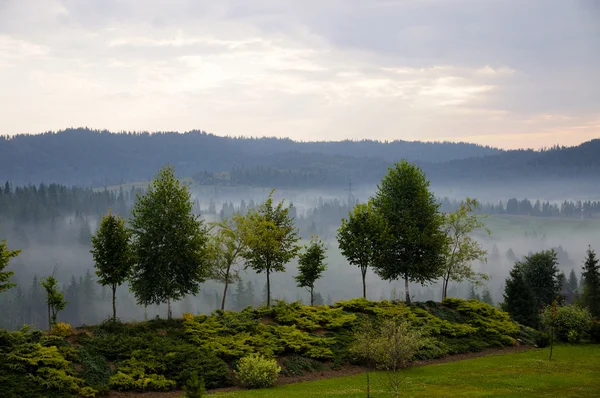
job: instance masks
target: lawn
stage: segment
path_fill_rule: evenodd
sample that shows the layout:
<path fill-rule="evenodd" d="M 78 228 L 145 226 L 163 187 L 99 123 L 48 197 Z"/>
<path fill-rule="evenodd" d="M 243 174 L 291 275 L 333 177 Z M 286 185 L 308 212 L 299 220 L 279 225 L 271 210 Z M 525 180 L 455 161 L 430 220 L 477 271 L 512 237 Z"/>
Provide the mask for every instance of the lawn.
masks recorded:
<path fill-rule="evenodd" d="M 562 345 L 554 348 L 553 360 L 548 360 L 549 349 L 538 349 L 517 353 L 494 355 L 461 361 L 411 368 L 402 372 L 405 379 L 402 389 L 404 396 L 418 396 L 451 397 L 462 396 L 475 397 L 484 396 L 511 397 L 600 397 L 600 345 L 584 345 L 574 346 Z M 228 393 L 217 393 L 212 396 L 229 398 L 264 397 L 365 397 L 365 375 L 357 375 L 281 386 L 270 389 L 237 391 Z M 373 376 L 372 397 L 389 397 L 390 393 L 386 389 L 388 374 L 378 373 Z"/>

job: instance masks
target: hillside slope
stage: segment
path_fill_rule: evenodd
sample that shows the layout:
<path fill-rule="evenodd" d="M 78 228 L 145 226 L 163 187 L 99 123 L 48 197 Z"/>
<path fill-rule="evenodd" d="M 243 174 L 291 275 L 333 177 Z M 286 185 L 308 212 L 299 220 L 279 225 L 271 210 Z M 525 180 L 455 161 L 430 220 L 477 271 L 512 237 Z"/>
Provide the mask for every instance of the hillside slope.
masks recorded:
<path fill-rule="evenodd" d="M 308 372 L 340 367 L 355 361 L 348 349 L 353 340 L 353 330 L 360 320 L 378 321 L 391 317 L 405 319 L 413 327 L 429 335 L 414 360 L 432 359 L 454 354 L 482 351 L 487 348 L 517 345 L 517 338 L 524 344 L 532 344 L 536 333 L 512 322 L 507 314 L 481 302 L 447 298 L 443 303 L 417 303 L 409 307 L 401 303 L 370 302 L 360 298 L 325 307 L 309 307 L 296 303 L 288 304 L 281 302 L 270 308 L 247 309 L 239 313 L 217 311 L 210 316 L 185 314 L 183 318 L 170 321 L 160 320 L 131 324 L 107 322 L 99 326 L 77 329 L 74 334 L 66 327 L 55 329 L 56 335 L 48 336 L 40 332 L 23 331 L 10 333 L 0 330 L 0 382 L 5 397 L 63 397 L 108 390 L 131 391 L 165 391 L 181 387 L 194 371 L 204 378 L 208 388 L 224 387 L 234 384 L 231 369 L 241 357 L 256 353 L 277 359 L 283 369 L 282 376 L 292 376 Z"/>

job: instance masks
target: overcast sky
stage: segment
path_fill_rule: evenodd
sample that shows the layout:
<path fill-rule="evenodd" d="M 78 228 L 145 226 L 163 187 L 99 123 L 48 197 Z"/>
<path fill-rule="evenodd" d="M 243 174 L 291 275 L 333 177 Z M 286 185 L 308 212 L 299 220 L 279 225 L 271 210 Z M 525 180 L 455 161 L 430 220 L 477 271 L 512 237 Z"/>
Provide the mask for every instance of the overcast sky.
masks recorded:
<path fill-rule="evenodd" d="M 600 136 L 600 0 L 220 0 L 204 1 L 182 0 L 0 0 L 0 134 L 32 133 L 78 126 L 115 130 L 182 131 L 200 129 L 220 135 L 284 136 L 299 140 L 384 139 L 468 141 L 504 147 L 540 147 L 557 143 L 571 145 Z"/>

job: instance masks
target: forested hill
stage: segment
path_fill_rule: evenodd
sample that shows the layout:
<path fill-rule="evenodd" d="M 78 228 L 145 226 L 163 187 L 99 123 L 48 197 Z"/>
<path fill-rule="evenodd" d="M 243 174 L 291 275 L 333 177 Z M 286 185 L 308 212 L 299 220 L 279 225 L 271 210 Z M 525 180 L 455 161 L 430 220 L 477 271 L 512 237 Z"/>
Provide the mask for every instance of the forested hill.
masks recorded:
<path fill-rule="evenodd" d="M 448 184 L 460 183 L 493 184 L 506 182 L 523 183 L 565 180 L 598 181 L 600 176 L 600 139 L 593 140 L 576 147 L 556 147 L 542 151 L 525 150 L 505 151 L 473 144 L 440 142 L 436 143 L 410 142 L 405 141 L 379 142 L 370 140 L 334 142 L 296 142 L 289 139 L 265 138 L 241 138 L 221 137 L 198 131 L 183 133 L 117 133 L 85 129 L 69 129 L 53 133 L 0 137 L 0 181 L 8 180 L 15 184 L 57 183 L 98 187 L 137 181 L 148 181 L 161 166 L 167 163 L 173 164 L 180 176 L 193 176 L 199 184 L 224 184 L 302 188 L 346 185 L 350 177 L 355 184 L 374 185 L 385 173 L 388 166 L 402 159 L 417 163 L 423 168 L 433 183 Z"/>
<path fill-rule="evenodd" d="M 258 139 L 221 137 L 198 131 L 183 133 L 115 133 L 80 128 L 34 135 L 20 135 L 9 137 L 0 137 L 0 180 L 9 180 L 17 184 L 47 182 L 96 186 L 108 184 L 149 179 L 158 168 L 167 162 L 175 165 L 179 174 L 190 175 L 204 171 L 229 171 L 236 167 L 263 166 L 278 167 L 282 163 L 291 168 L 309 168 L 330 167 L 367 169 L 366 177 L 370 178 L 369 171 L 385 169 L 389 163 L 404 158 L 411 161 L 439 162 L 498 153 L 497 149 L 472 144 L 443 142 L 433 143 L 398 141 L 384 143 L 370 140 L 334 142 L 296 142 L 289 139 L 265 138 Z"/>

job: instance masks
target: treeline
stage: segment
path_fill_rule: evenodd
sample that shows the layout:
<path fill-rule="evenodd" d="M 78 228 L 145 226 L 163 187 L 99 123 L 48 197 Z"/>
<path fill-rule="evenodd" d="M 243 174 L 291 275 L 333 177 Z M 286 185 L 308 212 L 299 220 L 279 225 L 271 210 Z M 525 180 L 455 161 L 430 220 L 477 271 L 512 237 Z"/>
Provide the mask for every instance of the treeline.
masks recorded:
<path fill-rule="evenodd" d="M 553 217 L 576 218 L 596 218 L 600 212 L 600 201 L 571 201 L 565 200 L 560 205 L 546 201 L 537 200 L 533 203 L 527 198 L 520 200 L 511 197 L 505 204 L 501 201 L 497 203 L 482 203 L 476 211 L 480 214 L 488 214 L 497 215 L 501 214 L 516 215 L 521 215 L 535 217 Z M 443 211 L 454 211 L 459 207 L 460 202 L 446 197 L 441 200 Z"/>
<path fill-rule="evenodd" d="M 352 163 L 366 157 L 378 160 L 373 164 L 390 163 L 401 158 L 435 162 L 499 153 L 498 149 L 465 143 L 436 142 L 432 143 L 399 141 L 381 142 L 371 140 L 332 142 L 295 142 L 289 139 L 267 138 L 221 137 L 196 130 L 181 134 L 174 132 L 139 133 L 133 132 L 112 133 L 108 131 L 79 128 L 33 135 L 0 136 L 0 180 L 12 180 L 19 184 L 38 183 L 42 181 L 68 184 L 102 186 L 134 181 L 146 181 L 165 163 L 175 164 L 182 175 L 191 176 L 200 171 L 216 172 L 249 165 L 277 167 L 289 161 L 289 167 L 300 168 L 311 159 L 328 166 L 339 163 Z"/>

